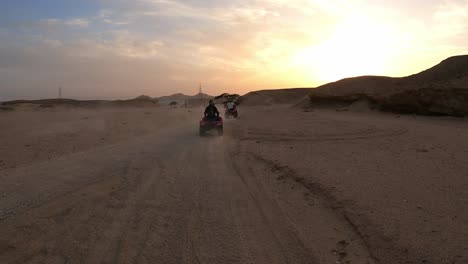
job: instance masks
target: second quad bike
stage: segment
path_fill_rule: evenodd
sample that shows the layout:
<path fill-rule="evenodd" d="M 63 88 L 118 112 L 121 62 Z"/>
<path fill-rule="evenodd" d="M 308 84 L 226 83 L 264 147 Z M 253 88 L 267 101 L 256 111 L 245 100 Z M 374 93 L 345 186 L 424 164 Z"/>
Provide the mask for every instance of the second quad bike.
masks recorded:
<path fill-rule="evenodd" d="M 225 118 L 227 119 L 231 117 L 238 118 L 238 113 L 237 108 L 235 105 L 234 107 L 230 109 L 226 108 L 225 114 Z"/>

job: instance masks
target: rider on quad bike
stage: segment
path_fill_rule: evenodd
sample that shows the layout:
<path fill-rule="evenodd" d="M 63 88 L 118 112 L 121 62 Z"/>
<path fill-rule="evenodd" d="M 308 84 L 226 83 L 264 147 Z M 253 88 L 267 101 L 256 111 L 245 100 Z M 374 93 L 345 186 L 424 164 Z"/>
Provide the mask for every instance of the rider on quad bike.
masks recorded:
<path fill-rule="evenodd" d="M 206 108 L 204 113 L 204 117 L 200 122 L 199 132 L 200 136 L 204 136 L 206 131 L 212 130 L 216 130 L 218 135 L 221 136 L 223 135 L 223 119 L 219 116 L 219 112 L 216 107 L 213 101 L 214 100 L 210 100 L 209 104 Z"/>
<path fill-rule="evenodd" d="M 231 100 L 229 100 L 226 104 L 226 108 L 229 110 L 231 110 L 235 108 L 236 107 L 235 103 Z"/>
<path fill-rule="evenodd" d="M 238 113 L 237 109 L 236 104 L 231 98 L 225 105 L 226 109 L 225 114 L 225 118 L 230 118 L 228 117 L 233 116 L 234 118 L 238 118 Z"/>
<path fill-rule="evenodd" d="M 214 119 L 218 117 L 219 117 L 219 112 L 215 105 L 213 100 L 211 100 L 210 99 L 209 104 L 205 109 L 204 116 L 210 119 Z"/>

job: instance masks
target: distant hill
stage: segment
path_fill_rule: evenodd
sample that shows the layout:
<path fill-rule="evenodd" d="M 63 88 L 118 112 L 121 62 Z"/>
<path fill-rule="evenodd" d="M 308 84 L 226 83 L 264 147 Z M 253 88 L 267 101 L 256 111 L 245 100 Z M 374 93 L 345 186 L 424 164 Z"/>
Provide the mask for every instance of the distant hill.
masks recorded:
<path fill-rule="evenodd" d="M 181 93 L 177 93 L 172 95 L 159 97 L 156 99 L 163 100 L 184 100 L 189 98 L 190 96 Z"/>
<path fill-rule="evenodd" d="M 210 99 L 215 97 L 203 93 L 199 94 L 201 93 L 192 96 L 183 94 L 184 93 L 178 93 L 171 95 L 167 96 L 163 96 L 158 98 L 157 99 L 161 101 L 170 100 L 184 100 L 199 99 L 201 98 Z"/>
<path fill-rule="evenodd" d="M 335 82 L 327 84 L 311 90 L 309 97 L 306 101 L 313 105 L 328 104 L 336 104 L 349 105 L 358 102 L 365 102 L 371 107 L 379 110 L 430 115 L 441 115 L 464 116 L 468 114 L 468 55 L 449 57 L 437 65 L 420 73 L 405 77 L 397 78 L 374 76 L 365 76 L 345 79 Z"/>
<path fill-rule="evenodd" d="M 191 96 L 191 99 L 205 98 L 209 98 L 211 99 L 215 97 L 204 93 L 199 93 L 193 96 Z"/>
<path fill-rule="evenodd" d="M 151 98 L 150 96 L 144 95 L 140 95 L 142 96 L 139 96 L 133 99 L 136 100 L 149 100 L 153 101 L 158 99 Z"/>
<path fill-rule="evenodd" d="M 159 97 L 157 99 L 160 105 L 168 105 L 172 102 L 177 102 L 178 105 L 183 105 L 187 102 L 187 106 L 199 106 L 206 105 L 210 99 L 212 99 L 215 97 L 203 93 L 194 95 L 193 96 L 187 95 L 181 93 L 177 93 L 172 95 Z"/>
<path fill-rule="evenodd" d="M 62 106 L 67 107 L 97 107 L 120 106 L 153 106 L 168 105 L 174 101 L 181 105 L 183 105 L 187 100 L 188 106 L 193 106 L 206 105 L 209 100 L 215 97 L 205 94 L 197 94 L 192 96 L 179 93 L 168 96 L 164 96 L 156 99 L 146 95 L 139 96 L 133 99 L 123 100 L 86 100 L 64 99 L 51 99 L 29 100 L 19 100 L 4 102 L 3 101 L 1 110 L 7 110 L 13 107 L 28 105 L 41 107 L 42 108 Z"/>
<path fill-rule="evenodd" d="M 85 100 L 63 99 L 51 99 L 29 100 L 17 100 L 13 101 L 3 102 L 2 107 L 14 107 L 18 106 L 27 105 L 37 106 L 43 108 L 56 107 L 60 106 L 65 107 L 119 107 L 124 106 L 135 107 L 158 106 L 158 100 L 152 98 L 148 96 L 140 96 L 134 99 L 124 100 Z"/>
<path fill-rule="evenodd" d="M 250 92 L 245 95 L 241 96 L 238 101 L 243 105 L 262 105 L 285 104 L 293 104 L 305 98 L 310 92 L 314 88 L 292 88 L 288 89 L 281 89 L 263 90 Z"/>

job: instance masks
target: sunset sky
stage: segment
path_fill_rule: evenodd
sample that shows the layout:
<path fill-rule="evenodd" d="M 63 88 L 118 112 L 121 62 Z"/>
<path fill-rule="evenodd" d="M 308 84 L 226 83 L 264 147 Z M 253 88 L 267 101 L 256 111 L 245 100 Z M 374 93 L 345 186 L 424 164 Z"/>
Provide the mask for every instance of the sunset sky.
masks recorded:
<path fill-rule="evenodd" d="M 198 92 L 198 83 L 202 81 L 204 92 L 215 95 L 225 91 L 241 93 L 259 89 L 291 87 L 313 87 L 343 78 L 361 75 L 403 76 L 419 72 L 450 56 L 468 53 L 468 0 L 346 0 L 260 0 L 256 1 L 224 0 L 1 0 L 0 5 L 0 100 L 44 98 L 56 97 L 57 87 L 63 86 L 64 97 L 84 99 L 101 98 L 128 98 L 143 94 L 158 96 L 179 92 L 194 94 Z"/>

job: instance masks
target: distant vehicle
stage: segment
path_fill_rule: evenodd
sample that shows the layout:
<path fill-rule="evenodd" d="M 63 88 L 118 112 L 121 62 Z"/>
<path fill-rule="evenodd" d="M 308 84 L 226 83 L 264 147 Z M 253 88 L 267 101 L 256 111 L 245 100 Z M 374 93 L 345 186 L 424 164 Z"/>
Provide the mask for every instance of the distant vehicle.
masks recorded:
<path fill-rule="evenodd" d="M 238 118 L 238 111 L 236 106 L 234 104 L 234 106 L 230 108 L 226 108 L 225 113 L 225 118 L 228 119 L 232 117 L 237 118 Z"/>
<path fill-rule="evenodd" d="M 225 112 L 225 118 L 227 119 L 231 117 L 238 118 L 238 112 L 236 104 L 232 101 L 229 101 L 224 104 L 224 105 L 226 109 Z"/>
<path fill-rule="evenodd" d="M 200 122 L 199 131 L 199 135 L 201 136 L 205 136 L 207 131 L 216 131 L 216 132 L 218 136 L 222 136 L 223 134 L 223 119 L 220 117 L 204 117 Z"/>

